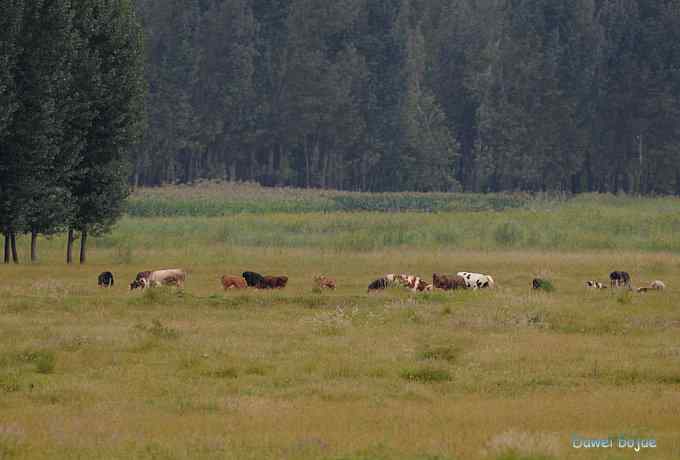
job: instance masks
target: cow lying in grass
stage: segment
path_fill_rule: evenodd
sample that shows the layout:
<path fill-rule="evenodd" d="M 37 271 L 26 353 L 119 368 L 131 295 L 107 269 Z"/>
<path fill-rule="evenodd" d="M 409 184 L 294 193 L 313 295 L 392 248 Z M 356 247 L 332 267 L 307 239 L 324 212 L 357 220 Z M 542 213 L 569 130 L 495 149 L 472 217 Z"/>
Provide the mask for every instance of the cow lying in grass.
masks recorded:
<path fill-rule="evenodd" d="M 637 289 L 637 292 L 646 292 L 652 290 L 656 290 L 660 291 L 665 290 L 666 286 L 664 282 L 660 280 L 655 280 L 647 287 L 641 287 Z"/>
<path fill-rule="evenodd" d="M 409 289 L 413 292 L 420 292 L 428 290 L 432 290 L 432 286 L 419 276 L 415 275 L 407 274 L 401 274 L 393 276 L 398 285 L 405 287 Z"/>
<path fill-rule="evenodd" d="M 247 288 L 247 282 L 243 277 L 237 276 L 223 275 L 221 278 L 222 285 L 225 290 L 233 288 L 238 289 L 243 289 Z"/>
<path fill-rule="evenodd" d="M 585 282 L 585 286 L 586 288 L 595 289 L 605 289 L 608 287 L 602 283 L 595 280 L 589 280 Z"/>
<path fill-rule="evenodd" d="M 336 287 L 336 282 L 334 279 L 321 275 L 322 276 L 317 276 L 314 278 L 314 282 L 316 286 L 320 289 L 335 289 Z"/>
<path fill-rule="evenodd" d="M 433 275 L 433 287 L 436 288 L 445 290 L 466 289 L 467 285 L 465 280 L 462 276 L 456 275 L 447 275 L 435 273 Z"/>
<path fill-rule="evenodd" d="M 401 274 L 388 274 L 383 277 L 376 280 L 369 284 L 368 288 L 368 292 L 375 290 L 380 290 L 393 287 L 405 287 L 409 289 L 413 292 L 431 291 L 433 286 L 420 277 L 415 275 Z"/>
<path fill-rule="evenodd" d="M 286 276 L 264 276 L 261 282 L 254 286 L 260 289 L 278 289 L 283 288 L 287 285 L 288 277 Z"/>
<path fill-rule="evenodd" d="M 458 272 L 457 275 L 463 277 L 465 281 L 467 287 L 472 289 L 491 288 L 495 288 L 495 282 L 491 276 L 486 274 L 466 272 Z"/>

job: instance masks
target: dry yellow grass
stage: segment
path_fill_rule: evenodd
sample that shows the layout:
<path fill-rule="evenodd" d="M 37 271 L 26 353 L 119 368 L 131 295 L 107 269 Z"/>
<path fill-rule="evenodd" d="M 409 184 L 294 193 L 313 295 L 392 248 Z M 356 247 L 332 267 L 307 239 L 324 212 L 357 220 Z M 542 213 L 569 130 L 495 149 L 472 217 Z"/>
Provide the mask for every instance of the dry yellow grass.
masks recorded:
<path fill-rule="evenodd" d="M 111 265 L 115 251 L 98 249 L 91 256 L 91 265 L 68 267 L 51 262 L 40 266 L 0 266 L 0 458 L 318 459 L 502 459 L 680 458 L 680 311 L 675 281 L 680 278 L 680 258 L 672 254 L 636 253 L 565 253 L 396 250 L 363 253 L 296 249 L 244 249 L 207 246 L 195 250 L 135 250 L 135 265 Z M 435 271 L 454 272 L 461 269 L 492 273 L 500 287 L 493 291 L 418 294 L 398 292 L 366 294 L 367 283 L 386 272 L 413 272 L 428 277 Z M 190 272 L 183 294 L 171 289 L 129 293 L 126 286 L 138 270 L 182 266 Z M 660 278 L 670 287 L 666 292 L 628 295 L 611 291 L 585 291 L 582 281 L 595 278 L 604 282 L 612 269 L 628 269 L 635 284 Z M 290 276 L 290 287 L 276 292 L 220 290 L 219 275 L 238 274 L 247 269 Z M 656 438 L 659 448 L 638 454 L 624 450 L 577 450 L 570 448 L 571 435 L 599 437 L 624 435 Z M 312 277 L 322 272 L 337 278 L 338 290 L 314 294 Z M 538 275 L 550 278 L 557 290 L 551 294 L 531 292 L 531 279 Z M 96 275 L 107 268 L 116 274 L 116 286 L 109 291 L 96 288 Z M 59 256 L 48 251 L 47 261 Z"/>

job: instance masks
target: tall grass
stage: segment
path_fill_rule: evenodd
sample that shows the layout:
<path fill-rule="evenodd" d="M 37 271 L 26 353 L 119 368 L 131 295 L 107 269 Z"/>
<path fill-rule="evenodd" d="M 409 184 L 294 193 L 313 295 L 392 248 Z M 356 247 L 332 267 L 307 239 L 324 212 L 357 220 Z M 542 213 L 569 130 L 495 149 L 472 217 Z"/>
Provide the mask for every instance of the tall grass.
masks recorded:
<path fill-rule="evenodd" d="M 130 216 L 141 217 L 201 216 L 210 217 L 243 213 L 267 213 L 349 212 L 358 211 L 391 212 L 415 211 L 424 212 L 473 211 L 513 209 L 527 206 L 529 202 L 545 201 L 546 197 L 538 198 L 523 193 L 509 194 L 393 193 L 364 193 L 284 188 L 267 188 L 252 184 L 242 184 L 211 182 L 205 182 L 190 186 L 168 186 L 160 188 L 146 188 L 137 190 L 129 200 L 127 210 Z M 559 197 L 549 197 L 550 202 L 560 201 Z"/>
<path fill-rule="evenodd" d="M 574 199 L 551 210 L 522 208 L 497 211 L 422 213 L 346 213 L 289 213 L 239 214 L 219 217 L 123 218 L 112 233 L 97 240 L 96 245 L 115 249 L 122 262 L 128 262 L 130 248 L 160 249 L 210 243 L 231 247 L 314 248 L 336 250 L 379 250 L 385 248 L 406 247 L 436 249 L 445 248 L 476 249 L 531 249 L 568 251 L 577 250 L 611 250 L 680 251 L 680 203 L 670 199 L 642 201 L 632 200 L 621 207 L 617 201 L 591 199 Z"/>

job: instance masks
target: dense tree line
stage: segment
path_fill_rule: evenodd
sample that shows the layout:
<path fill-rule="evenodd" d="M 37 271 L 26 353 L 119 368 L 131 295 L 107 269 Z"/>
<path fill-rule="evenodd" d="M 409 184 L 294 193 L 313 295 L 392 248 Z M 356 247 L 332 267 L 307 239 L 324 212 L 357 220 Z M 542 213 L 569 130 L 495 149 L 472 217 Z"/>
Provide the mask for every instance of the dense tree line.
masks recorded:
<path fill-rule="evenodd" d="M 398 190 L 463 190 L 468 191 L 539 190 L 680 193 L 679 131 L 680 127 L 680 0 L 136 0 L 147 38 L 146 72 L 151 89 L 146 103 L 149 125 L 143 144 L 138 148 L 132 180 L 136 185 L 194 181 L 200 177 L 258 181 L 264 184 L 377 191 Z"/>
<path fill-rule="evenodd" d="M 4 236 L 4 260 L 7 264 L 11 256 L 17 263 L 16 235 L 31 234 L 31 260 L 37 260 L 37 235 L 68 231 L 67 259 L 70 263 L 73 240 L 80 238 L 80 261 L 85 262 L 88 234 L 96 234 L 107 229 L 122 212 L 130 173 L 128 153 L 130 145 L 141 134 L 144 94 L 143 34 L 135 16 L 134 3 L 127 0 L 2 0 L 0 4 L 0 162 L 0 228 Z"/>

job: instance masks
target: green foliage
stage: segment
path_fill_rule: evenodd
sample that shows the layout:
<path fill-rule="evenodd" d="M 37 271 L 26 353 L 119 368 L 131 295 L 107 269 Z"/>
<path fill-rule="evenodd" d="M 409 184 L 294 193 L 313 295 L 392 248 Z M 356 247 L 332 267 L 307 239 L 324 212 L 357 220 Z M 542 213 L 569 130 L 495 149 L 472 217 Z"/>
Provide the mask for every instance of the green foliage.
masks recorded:
<path fill-rule="evenodd" d="M 523 229 L 521 225 L 515 222 L 509 221 L 497 226 L 494 232 L 494 238 L 497 244 L 502 247 L 510 247 L 518 245 L 523 239 Z"/>
<path fill-rule="evenodd" d="M 549 280 L 545 279 L 541 279 L 540 285 L 539 285 L 537 289 L 540 290 L 547 292 L 554 292 L 555 290 L 553 283 Z"/>
<path fill-rule="evenodd" d="M 138 189 L 128 200 L 127 209 L 128 215 L 139 217 L 201 216 L 206 217 L 246 213 L 262 214 L 273 213 L 344 212 L 366 211 L 381 212 L 394 212 L 415 211 L 426 212 L 503 210 L 530 207 L 550 207 L 560 204 L 561 197 L 535 198 L 528 194 L 410 193 L 356 193 L 294 189 L 271 189 L 252 184 L 239 184 L 219 182 L 205 182 L 193 187 L 171 187 Z"/>
<path fill-rule="evenodd" d="M 412 190 L 531 191 L 678 193 L 678 140 L 680 136 L 677 71 L 680 58 L 673 45 L 680 34 L 680 16 L 674 2 L 576 0 L 561 3 L 550 0 L 526 1 L 511 5 L 491 0 L 436 0 L 425 2 L 406 0 L 346 1 L 332 4 L 318 0 L 293 1 L 209 0 L 198 2 L 136 2 L 148 42 L 147 73 L 152 90 L 148 98 L 149 128 L 135 165 L 134 184 L 191 183 L 201 178 L 257 181 L 262 184 L 372 191 Z"/>
<path fill-rule="evenodd" d="M 406 369 L 401 372 L 401 377 L 404 379 L 421 383 L 430 383 L 443 382 L 451 380 L 451 375 L 447 370 L 433 367 L 423 367 L 415 369 Z"/>
<path fill-rule="evenodd" d="M 121 245 L 151 249 L 189 248 L 204 243 L 220 244 L 228 246 L 295 248 L 309 247 L 322 249 L 367 251 L 394 247 L 479 249 L 500 248 L 572 251 L 577 250 L 609 250 L 680 251 L 680 201 L 673 198 L 644 199 L 631 197 L 594 194 L 582 195 L 569 199 L 519 195 L 517 199 L 507 200 L 505 195 L 483 195 L 486 201 L 472 200 L 470 210 L 413 214 L 409 212 L 386 212 L 392 208 L 385 208 L 378 212 L 293 213 L 276 209 L 251 213 L 225 214 L 225 217 L 125 218 L 119 222 L 113 235 L 99 238 L 96 245 L 107 248 L 117 248 Z M 261 197 L 261 209 L 269 207 L 272 199 L 288 201 L 292 210 L 300 203 L 304 207 L 318 199 L 312 191 L 269 190 Z M 149 196 L 171 203 L 176 195 L 174 188 L 141 191 L 133 199 L 142 202 Z M 230 202 L 220 196 L 221 186 L 208 191 L 192 190 L 197 201 L 214 201 L 216 207 Z M 238 199 L 247 191 L 256 190 L 249 186 L 242 190 L 232 185 L 224 188 Z M 381 194 L 374 197 L 381 203 L 391 199 L 391 194 Z M 446 301 L 448 295 L 441 293 L 432 293 L 432 299 Z M 350 196 L 358 201 L 365 195 L 340 192 L 339 196 Z M 408 194 L 398 193 L 393 200 L 408 200 Z M 501 203 L 510 206 L 502 212 L 494 211 Z M 429 194 L 415 194 L 416 200 L 424 200 Z M 336 192 L 323 192 L 322 200 Z M 433 202 L 440 196 L 434 194 Z"/>
<path fill-rule="evenodd" d="M 49 374 L 53 372 L 56 364 L 56 356 L 53 351 L 46 350 L 48 351 L 28 351 L 21 354 L 18 357 L 20 361 L 31 363 L 35 365 L 36 372 L 43 374 Z"/>
<path fill-rule="evenodd" d="M 0 103 L 3 107 L 0 124 L 0 230 L 11 235 L 22 232 L 51 234 L 71 227 L 81 231 L 81 262 L 84 262 L 87 232 L 97 234 L 107 230 L 121 214 L 128 189 L 128 149 L 141 133 L 142 102 L 144 89 L 141 33 L 130 0 L 79 0 L 56 2 L 27 2 L 15 0 L 0 5 L 1 26 L 0 44 Z"/>

